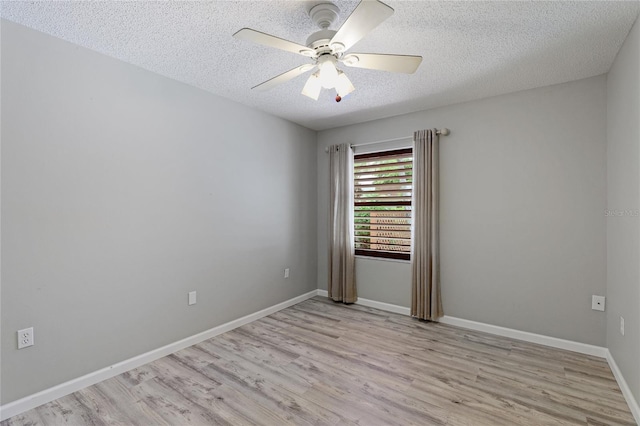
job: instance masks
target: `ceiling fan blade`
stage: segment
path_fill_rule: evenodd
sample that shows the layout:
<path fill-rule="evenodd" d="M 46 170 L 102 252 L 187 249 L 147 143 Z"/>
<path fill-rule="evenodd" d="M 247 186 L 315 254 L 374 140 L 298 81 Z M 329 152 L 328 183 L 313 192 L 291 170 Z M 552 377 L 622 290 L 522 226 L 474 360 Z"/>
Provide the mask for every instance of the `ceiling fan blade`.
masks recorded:
<path fill-rule="evenodd" d="M 312 64 L 307 64 L 300 66 L 279 75 L 258 85 L 253 87 L 252 89 L 256 89 L 260 91 L 265 91 L 270 89 L 278 85 L 286 82 L 298 76 L 315 68 L 316 66 Z"/>
<path fill-rule="evenodd" d="M 315 52 L 314 50 L 302 45 L 276 37 L 271 35 L 247 28 L 243 28 L 234 34 L 233 37 L 240 39 L 249 41 L 267 46 L 310 57 L 314 56 Z"/>
<path fill-rule="evenodd" d="M 362 0 L 333 37 L 330 43 L 332 45 L 339 43 L 338 47 L 344 52 L 364 37 L 368 33 L 393 14 L 394 10 L 385 4 L 377 0 Z"/>
<path fill-rule="evenodd" d="M 347 66 L 351 67 L 378 70 L 411 74 L 415 72 L 422 60 L 422 56 L 383 54 L 371 54 L 356 53 L 347 55 L 342 59 L 342 63 Z"/>

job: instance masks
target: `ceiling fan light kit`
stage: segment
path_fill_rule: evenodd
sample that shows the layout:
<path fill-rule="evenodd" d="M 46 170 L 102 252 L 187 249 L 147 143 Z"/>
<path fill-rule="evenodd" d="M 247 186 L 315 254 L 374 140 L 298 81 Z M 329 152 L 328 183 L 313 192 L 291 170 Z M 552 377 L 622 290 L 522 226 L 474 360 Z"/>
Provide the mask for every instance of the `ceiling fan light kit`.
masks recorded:
<path fill-rule="evenodd" d="M 310 35 L 305 46 L 248 28 L 244 28 L 235 33 L 234 37 L 298 54 L 312 59 L 313 63 L 302 65 L 255 86 L 253 89 L 264 91 L 286 82 L 304 73 L 317 69 L 309 78 L 303 88 L 302 94 L 317 101 L 322 89 L 333 89 L 337 92 L 336 103 L 356 89 L 344 72 L 337 67 L 338 63 L 350 67 L 411 74 L 415 72 L 422 60 L 422 56 L 383 54 L 353 53 L 345 53 L 368 33 L 393 14 L 392 8 L 377 0 L 362 0 L 352 13 L 337 31 L 328 29 L 339 16 L 339 8 L 331 3 L 320 3 L 309 9 L 309 17 L 322 29 Z"/>

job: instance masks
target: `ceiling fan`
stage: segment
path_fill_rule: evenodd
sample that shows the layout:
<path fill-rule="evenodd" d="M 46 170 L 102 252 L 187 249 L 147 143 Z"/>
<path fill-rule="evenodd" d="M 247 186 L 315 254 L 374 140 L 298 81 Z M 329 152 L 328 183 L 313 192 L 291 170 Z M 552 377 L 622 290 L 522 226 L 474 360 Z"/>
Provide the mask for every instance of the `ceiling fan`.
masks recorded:
<path fill-rule="evenodd" d="M 337 68 L 338 63 L 351 67 L 411 74 L 415 72 L 422 60 L 422 56 L 361 53 L 347 53 L 348 50 L 368 33 L 393 14 L 394 10 L 387 5 L 377 0 L 362 0 L 340 28 L 336 31 L 328 29 L 338 16 L 339 10 L 334 4 L 328 2 L 317 4 L 309 10 L 309 17 L 322 29 L 310 35 L 306 42 L 306 46 L 251 29 L 244 28 L 235 33 L 234 37 L 309 57 L 313 62 L 302 65 L 268 80 L 252 88 L 262 91 L 267 90 L 286 82 L 304 73 L 318 69 L 308 79 L 301 93 L 317 101 L 322 88 L 335 89 L 337 93 L 336 99 L 337 103 L 345 96 L 352 92 L 355 88 L 344 72 Z"/>

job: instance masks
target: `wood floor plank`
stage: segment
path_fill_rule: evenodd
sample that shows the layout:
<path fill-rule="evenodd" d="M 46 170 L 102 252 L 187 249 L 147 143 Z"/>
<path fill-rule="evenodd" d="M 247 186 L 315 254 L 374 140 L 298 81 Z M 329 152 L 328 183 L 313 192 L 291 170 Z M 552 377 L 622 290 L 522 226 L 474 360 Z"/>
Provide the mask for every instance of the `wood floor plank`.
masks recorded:
<path fill-rule="evenodd" d="M 104 420 L 104 423 L 110 425 L 120 425 L 124 426 L 143 425 L 139 419 L 152 419 L 154 423 L 159 425 L 166 424 L 161 417 L 157 415 L 150 407 L 136 398 L 129 392 L 119 392 L 112 388 L 122 386 L 117 380 L 110 379 L 93 386 L 91 386 L 75 393 L 79 401 L 94 415 Z"/>
<path fill-rule="evenodd" d="M 243 424 L 252 423 L 250 419 L 245 416 L 242 410 L 239 411 L 227 402 L 224 397 L 223 385 L 193 371 L 187 369 L 176 360 L 167 357 L 152 363 L 153 368 L 162 379 L 165 384 L 186 398 L 205 408 L 214 412 L 230 424 Z"/>
<path fill-rule="evenodd" d="M 83 425 L 100 426 L 108 424 L 105 420 L 89 410 L 79 399 L 79 395 L 76 393 L 62 397 L 46 405 L 36 408 L 38 412 L 43 420 L 44 424 L 67 425 Z"/>
<path fill-rule="evenodd" d="M 635 425 L 633 417 L 606 361 L 600 358 L 446 325 L 415 320 L 409 317 L 359 305 L 343 305 L 322 297 L 316 297 L 163 358 L 1 422 L 0 426 L 95 425 L 323 425 L 331 426 L 376 425 L 445 425 L 449 426 L 576 425 L 592 426 Z"/>
<path fill-rule="evenodd" d="M 219 354 L 232 359 L 227 365 L 234 365 L 236 372 L 246 380 L 254 380 L 263 383 L 267 382 L 272 383 L 296 393 L 301 394 L 309 388 L 310 384 L 305 380 L 297 376 L 284 373 L 290 364 L 273 366 L 250 358 L 248 359 L 241 355 L 236 354 L 221 345 L 217 345 L 213 342 L 207 342 L 203 349 Z M 239 357 L 240 359 L 234 359 Z"/>
<path fill-rule="evenodd" d="M 611 424 L 626 424 L 631 425 L 635 424 L 632 418 L 618 411 L 599 407 L 578 398 L 553 393 L 546 390 L 534 389 L 520 383 L 516 380 L 505 379 L 495 375 L 486 375 L 481 371 L 478 378 L 478 383 L 482 385 L 492 385 L 500 394 L 518 398 L 518 400 L 526 400 L 534 407 L 539 410 L 560 417 L 570 418 L 584 424 L 587 415 L 595 419 L 601 419 L 605 420 Z"/>
<path fill-rule="evenodd" d="M 236 363 L 217 360 L 204 366 L 198 366 L 198 372 L 204 375 L 213 376 L 228 388 L 245 395 L 262 408 L 268 410 L 272 418 L 277 419 L 278 424 L 294 424 L 305 425 L 310 423 L 301 416 L 297 409 L 286 404 L 277 392 L 266 392 L 264 388 L 276 387 L 276 384 L 266 384 L 264 378 L 258 374 L 244 368 L 244 366 Z M 206 349 L 201 343 L 192 348 L 200 350 L 204 356 L 209 355 L 214 356 L 214 353 Z M 187 350 L 176 353 L 176 357 L 180 357 L 180 355 Z"/>
<path fill-rule="evenodd" d="M 119 376 L 122 380 L 125 383 L 129 386 L 132 387 L 146 380 L 154 378 L 155 374 L 148 364 L 137 368 L 124 373 Z"/>
<path fill-rule="evenodd" d="M 35 426 L 44 424 L 44 420 L 36 409 L 34 409 L 17 415 L 2 422 L 2 425 L 11 426 L 15 425 L 30 426 Z"/>
<path fill-rule="evenodd" d="M 487 392 L 478 390 L 471 381 L 463 380 L 453 380 L 436 377 L 431 377 L 423 381 L 417 382 L 412 386 L 411 390 L 417 398 L 442 404 L 443 408 L 449 408 L 449 422 L 457 424 L 502 425 L 566 425 L 567 423 L 542 413 L 535 413 L 531 408 L 509 398 L 495 396 Z"/>
<path fill-rule="evenodd" d="M 560 384 L 548 381 L 538 377 L 521 374 L 514 379 L 513 373 L 504 370 L 499 368 L 493 368 L 484 366 L 479 369 L 495 376 L 500 376 L 507 379 L 515 380 L 533 390 L 535 389 L 547 392 L 553 392 L 558 394 L 576 398 L 584 401 L 597 407 L 601 406 L 618 410 L 624 412 L 628 412 L 628 407 L 623 397 L 614 393 L 603 393 L 594 388 L 586 387 L 578 387 L 567 382 L 567 384 Z"/>

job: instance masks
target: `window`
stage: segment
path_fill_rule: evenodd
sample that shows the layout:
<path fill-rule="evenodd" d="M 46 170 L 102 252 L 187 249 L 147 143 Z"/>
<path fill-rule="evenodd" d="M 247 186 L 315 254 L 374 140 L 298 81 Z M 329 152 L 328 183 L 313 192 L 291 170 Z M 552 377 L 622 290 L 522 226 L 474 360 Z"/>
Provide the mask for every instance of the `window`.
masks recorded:
<path fill-rule="evenodd" d="M 412 149 L 404 149 L 367 154 L 355 155 L 354 160 L 354 193 L 355 250 L 358 255 L 410 260 L 411 230 L 412 163 Z"/>

